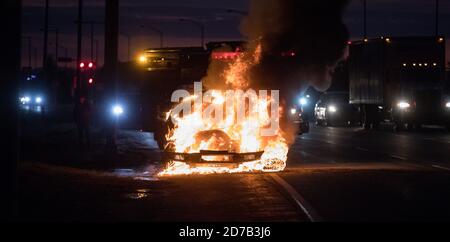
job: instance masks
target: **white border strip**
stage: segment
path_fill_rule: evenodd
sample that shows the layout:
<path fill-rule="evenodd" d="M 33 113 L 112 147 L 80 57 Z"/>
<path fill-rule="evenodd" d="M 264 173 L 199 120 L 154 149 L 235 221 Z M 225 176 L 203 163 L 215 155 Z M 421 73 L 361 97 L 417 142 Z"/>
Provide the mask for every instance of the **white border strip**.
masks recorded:
<path fill-rule="evenodd" d="M 283 179 L 276 174 L 270 174 L 273 179 L 280 185 L 284 188 L 296 203 L 307 216 L 311 222 L 321 222 L 322 220 L 320 216 L 318 214 L 306 200 L 289 184 Z"/>

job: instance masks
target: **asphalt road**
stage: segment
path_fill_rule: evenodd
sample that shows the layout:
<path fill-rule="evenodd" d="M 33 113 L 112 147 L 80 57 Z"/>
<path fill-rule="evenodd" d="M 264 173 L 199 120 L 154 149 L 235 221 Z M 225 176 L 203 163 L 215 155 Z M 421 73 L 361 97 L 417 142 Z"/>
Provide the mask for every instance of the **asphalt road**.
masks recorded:
<path fill-rule="evenodd" d="M 395 133 L 387 131 L 368 131 L 358 128 L 313 128 L 309 134 L 298 137 L 295 144 L 290 151 L 288 169 L 279 175 L 298 192 L 325 221 L 450 221 L 450 152 L 450 134 L 438 129 L 428 129 L 416 132 Z"/>
<path fill-rule="evenodd" d="M 88 170 L 51 166 L 26 162 L 21 165 L 19 171 L 19 220 L 72 221 L 443 221 L 450 221 L 450 134 L 438 129 L 430 129 L 409 133 L 395 133 L 388 131 L 367 131 L 357 128 L 333 128 L 313 127 L 310 133 L 297 137 L 295 144 L 291 147 L 286 171 L 275 174 L 230 174 L 199 176 L 186 176 L 154 179 L 151 175 L 141 175 L 131 169 L 126 177 L 113 172 L 96 172 Z"/>

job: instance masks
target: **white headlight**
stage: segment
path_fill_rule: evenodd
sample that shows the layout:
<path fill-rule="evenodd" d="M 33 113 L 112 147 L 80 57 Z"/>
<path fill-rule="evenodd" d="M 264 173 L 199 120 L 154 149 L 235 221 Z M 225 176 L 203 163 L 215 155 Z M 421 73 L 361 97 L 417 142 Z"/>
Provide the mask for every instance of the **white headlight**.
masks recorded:
<path fill-rule="evenodd" d="M 331 105 L 328 107 L 328 111 L 332 113 L 333 113 L 337 112 L 337 108 L 333 105 Z"/>
<path fill-rule="evenodd" d="M 450 108 L 450 102 L 447 102 L 445 106 L 447 107 L 445 108 Z"/>
<path fill-rule="evenodd" d="M 398 108 L 402 109 L 406 109 L 410 107 L 411 106 L 408 102 L 402 101 L 398 103 L 397 106 Z"/>
<path fill-rule="evenodd" d="M 123 114 L 124 112 L 124 111 L 121 105 L 115 105 L 114 107 L 113 105 L 112 112 L 115 116 L 119 116 Z"/>
<path fill-rule="evenodd" d="M 39 104 L 42 103 L 42 98 L 40 97 L 36 97 L 35 100 L 35 102 Z"/>
<path fill-rule="evenodd" d="M 31 100 L 32 99 L 28 96 L 24 96 L 26 97 L 23 97 L 23 102 L 26 103 L 30 102 Z"/>
<path fill-rule="evenodd" d="M 297 113 L 297 109 L 293 108 L 290 110 L 292 115 L 296 114 Z"/>
<path fill-rule="evenodd" d="M 303 106 L 307 104 L 307 99 L 305 98 L 300 98 L 299 103 Z"/>

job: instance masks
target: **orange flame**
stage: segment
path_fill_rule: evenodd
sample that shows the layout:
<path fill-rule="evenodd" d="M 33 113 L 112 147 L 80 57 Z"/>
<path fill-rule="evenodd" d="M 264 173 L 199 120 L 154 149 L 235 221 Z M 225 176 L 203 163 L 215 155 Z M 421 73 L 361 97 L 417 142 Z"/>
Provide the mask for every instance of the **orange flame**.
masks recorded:
<path fill-rule="evenodd" d="M 211 166 L 192 166 L 184 162 L 170 161 L 166 169 L 158 174 L 161 176 L 174 175 L 249 172 L 261 171 L 266 172 L 273 172 L 285 170 L 286 165 L 288 146 L 282 130 L 278 128 L 275 135 L 269 136 L 262 136 L 260 131 L 269 125 L 271 114 L 270 109 L 273 99 L 266 97 L 255 98 L 248 94 L 249 102 L 253 102 L 257 105 L 245 105 L 244 110 L 246 115 L 244 120 L 235 120 L 239 109 L 236 105 L 236 97 L 232 98 L 220 91 L 211 91 L 212 101 L 207 103 L 202 100 L 202 107 L 214 113 L 214 117 L 221 114 L 217 111 L 226 105 L 226 112 L 222 112 L 223 117 L 218 123 L 204 117 L 204 112 L 194 109 L 193 113 L 183 116 L 174 116 L 169 112 L 167 117 L 171 116 L 176 122 L 175 127 L 166 134 L 167 144 L 166 149 L 179 153 L 198 153 L 203 150 L 225 150 L 236 153 L 246 153 L 263 151 L 261 158 L 255 161 L 243 163 L 234 168 Z M 228 67 L 223 73 L 226 83 L 236 91 L 246 94 L 243 90 L 247 90 L 250 84 L 247 75 L 251 67 L 259 62 L 261 51 L 260 45 L 249 55 L 241 55 L 232 63 Z M 192 96 L 184 100 L 190 102 L 198 97 Z M 280 108 L 274 111 L 280 113 L 284 110 Z"/>

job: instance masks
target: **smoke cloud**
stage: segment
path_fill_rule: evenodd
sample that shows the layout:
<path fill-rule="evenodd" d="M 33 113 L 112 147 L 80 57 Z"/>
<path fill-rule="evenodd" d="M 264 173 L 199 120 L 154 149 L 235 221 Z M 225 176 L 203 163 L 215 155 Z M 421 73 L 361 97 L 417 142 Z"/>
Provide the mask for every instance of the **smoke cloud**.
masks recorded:
<path fill-rule="evenodd" d="M 311 85 L 320 90 L 325 90 L 330 86 L 331 74 L 337 62 L 342 59 L 346 49 L 349 36 L 348 31 L 342 19 L 343 13 L 348 2 L 347 0 L 320 1 L 306 0 L 251 0 L 250 5 L 250 10 L 241 27 L 242 33 L 248 38 L 250 45 L 249 50 L 253 49 L 257 43 L 261 43 L 262 50 L 260 63 L 254 66 L 252 71 L 253 79 L 263 85 L 272 86 L 281 84 L 290 90 L 298 91 Z"/>
<path fill-rule="evenodd" d="M 261 48 L 259 61 L 253 64 L 243 77 L 250 88 L 278 89 L 286 99 L 293 98 L 301 91 L 311 86 L 321 91 L 328 89 L 331 84 L 331 75 L 336 64 L 342 59 L 347 49 L 347 42 L 349 38 L 348 30 L 342 20 L 342 16 L 348 1 L 344 0 L 323 1 L 317 0 L 251 0 L 248 14 L 241 24 L 241 31 L 247 39 L 248 43 L 243 61 L 251 62 L 257 47 Z M 202 80 L 207 88 L 225 88 L 224 71 L 227 67 L 226 64 L 213 61 L 210 65 L 207 76 Z"/>

